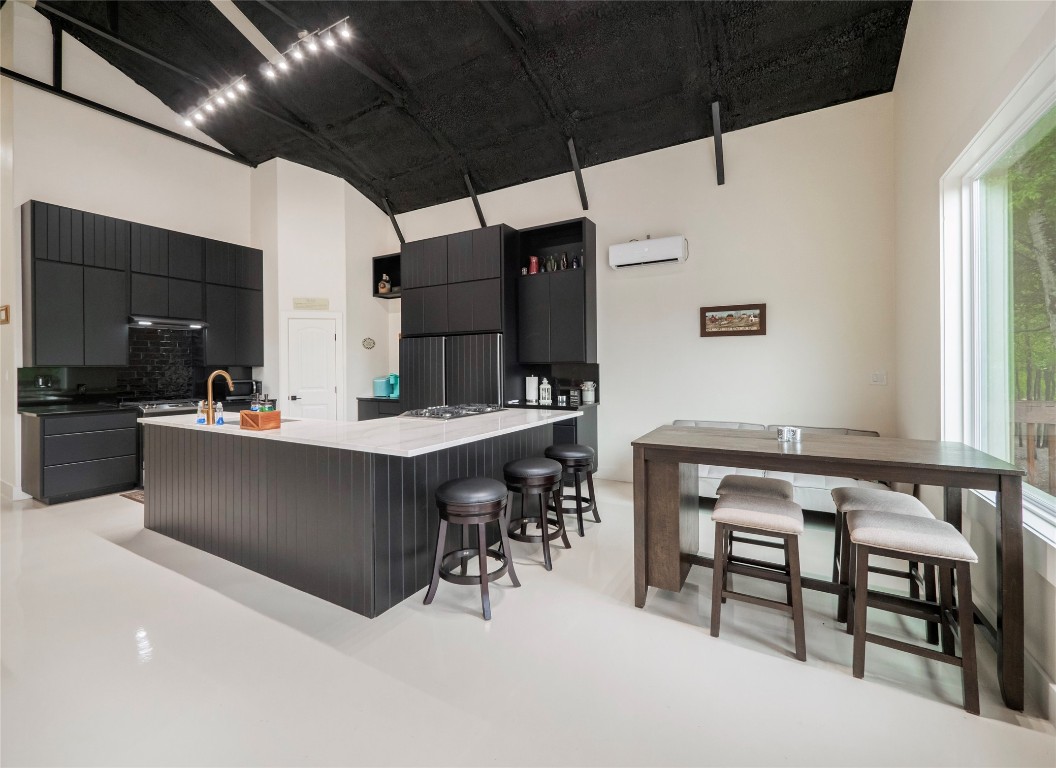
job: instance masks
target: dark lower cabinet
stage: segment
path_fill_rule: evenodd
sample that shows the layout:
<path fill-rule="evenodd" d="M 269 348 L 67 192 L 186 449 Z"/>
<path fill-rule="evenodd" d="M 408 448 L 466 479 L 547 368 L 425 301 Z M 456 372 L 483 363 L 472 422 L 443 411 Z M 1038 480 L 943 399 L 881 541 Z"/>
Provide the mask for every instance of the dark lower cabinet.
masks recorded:
<path fill-rule="evenodd" d="M 401 407 L 399 400 L 374 398 L 358 398 L 358 420 L 361 421 L 397 416 L 405 410 Z"/>
<path fill-rule="evenodd" d="M 122 271 L 84 267 L 84 364 L 90 366 L 126 366 L 129 360 L 128 329 L 128 297 L 126 273 Z"/>
<path fill-rule="evenodd" d="M 554 444 L 566 443 L 587 445 L 595 449 L 595 461 L 594 468 L 597 469 L 598 433 L 598 405 L 586 405 L 579 408 L 584 415 L 577 418 L 555 423 L 553 427 Z"/>
<path fill-rule="evenodd" d="M 22 487 L 25 492 L 47 504 L 62 502 L 134 488 L 138 480 L 136 426 L 137 413 L 131 410 L 88 415 L 49 414 L 45 416 L 22 414 Z"/>
<path fill-rule="evenodd" d="M 32 271 L 31 296 L 31 328 L 24 331 L 28 344 L 25 364 L 31 366 L 77 366 L 85 364 L 84 351 L 84 271 L 81 265 L 35 259 L 30 267 Z"/>

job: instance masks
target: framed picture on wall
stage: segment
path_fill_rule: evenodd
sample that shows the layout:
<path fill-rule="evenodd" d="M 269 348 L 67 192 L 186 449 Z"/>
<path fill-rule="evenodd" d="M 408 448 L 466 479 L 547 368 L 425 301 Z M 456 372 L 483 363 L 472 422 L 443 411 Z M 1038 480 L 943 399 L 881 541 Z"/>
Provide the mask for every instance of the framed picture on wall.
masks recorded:
<path fill-rule="evenodd" d="M 700 336 L 705 337 L 766 335 L 766 303 L 752 304 L 704 307 L 700 308 Z"/>

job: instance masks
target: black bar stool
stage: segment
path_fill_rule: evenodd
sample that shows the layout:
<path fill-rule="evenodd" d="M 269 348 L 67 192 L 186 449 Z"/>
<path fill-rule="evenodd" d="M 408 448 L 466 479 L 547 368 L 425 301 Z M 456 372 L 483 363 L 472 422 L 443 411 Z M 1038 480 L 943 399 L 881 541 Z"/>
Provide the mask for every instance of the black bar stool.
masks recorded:
<path fill-rule="evenodd" d="M 497 580 L 508 572 L 514 587 L 520 587 L 510 555 L 510 547 L 505 522 L 508 495 L 506 487 L 498 481 L 487 478 L 466 478 L 446 481 L 435 491 L 440 520 L 432 578 L 424 603 L 428 605 L 434 598 L 440 579 L 457 584 L 479 583 L 484 620 L 492 619 L 488 583 Z M 463 526 L 463 544 L 469 526 L 477 525 L 477 546 L 444 552 L 448 522 Z M 486 542 L 486 523 L 497 522 L 499 526 L 502 550 L 488 549 Z M 478 556 L 479 575 L 465 576 L 466 559 Z M 495 558 L 501 565 L 494 570 L 487 571 L 487 557 Z M 453 573 L 456 566 L 462 570 L 461 574 Z"/>
<path fill-rule="evenodd" d="M 523 542 L 542 542 L 545 569 L 553 570 L 549 542 L 560 537 L 565 548 L 570 548 L 562 515 L 558 514 L 556 520 L 549 517 L 544 495 L 552 495 L 556 504 L 559 497 L 563 472 L 562 464 L 546 458 L 526 458 L 509 462 L 503 467 L 507 489 L 521 495 L 520 517 L 509 519 L 508 534 L 510 538 Z M 525 515 L 525 496 L 536 495 L 540 498 L 538 518 Z M 527 534 L 527 524 L 529 520 L 536 520 L 540 530 L 539 535 Z"/>
<path fill-rule="evenodd" d="M 547 458 L 558 461 L 566 472 L 570 473 L 574 476 L 575 495 L 562 493 L 557 503 L 549 505 L 551 509 L 565 513 L 573 511 L 563 505 L 567 501 L 574 501 L 579 536 L 584 537 L 583 515 L 592 511 L 595 522 L 602 522 L 597 509 L 593 480 L 595 450 L 589 446 L 577 444 L 556 444 L 547 448 L 544 453 Z M 585 477 L 589 492 L 589 497 L 582 496 L 582 482 Z"/>

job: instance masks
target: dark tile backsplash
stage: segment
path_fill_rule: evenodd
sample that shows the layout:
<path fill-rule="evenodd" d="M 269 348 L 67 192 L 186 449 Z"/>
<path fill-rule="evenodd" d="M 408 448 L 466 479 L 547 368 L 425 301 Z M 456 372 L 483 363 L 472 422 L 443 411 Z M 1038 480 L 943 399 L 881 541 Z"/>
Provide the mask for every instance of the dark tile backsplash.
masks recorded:
<path fill-rule="evenodd" d="M 195 367 L 203 358 L 202 331 L 134 327 L 129 329 L 129 365 L 125 367 L 95 368 L 91 367 L 19 368 L 19 403 L 28 403 L 63 397 L 91 401 L 119 399 L 152 399 L 191 398 L 195 391 Z"/>
<path fill-rule="evenodd" d="M 188 398 L 193 395 L 194 369 L 196 362 L 202 359 L 201 331 L 157 328 L 129 328 L 129 366 L 118 371 L 117 381 L 119 389 L 131 397 L 147 399 Z"/>

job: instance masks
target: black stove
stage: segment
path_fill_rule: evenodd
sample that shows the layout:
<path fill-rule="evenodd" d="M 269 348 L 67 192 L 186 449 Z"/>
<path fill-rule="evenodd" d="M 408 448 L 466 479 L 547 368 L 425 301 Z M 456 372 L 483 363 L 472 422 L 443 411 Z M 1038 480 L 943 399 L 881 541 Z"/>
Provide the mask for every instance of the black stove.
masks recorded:
<path fill-rule="evenodd" d="M 407 411 L 399 415 L 403 417 L 409 417 L 445 420 L 485 414 L 507 410 L 497 404 L 462 404 L 460 405 L 453 405 L 435 406 Z"/>

